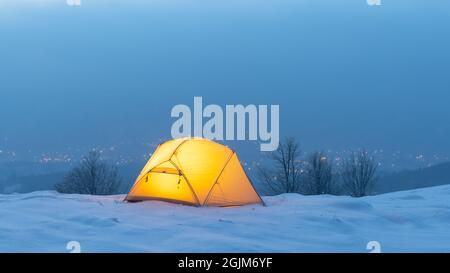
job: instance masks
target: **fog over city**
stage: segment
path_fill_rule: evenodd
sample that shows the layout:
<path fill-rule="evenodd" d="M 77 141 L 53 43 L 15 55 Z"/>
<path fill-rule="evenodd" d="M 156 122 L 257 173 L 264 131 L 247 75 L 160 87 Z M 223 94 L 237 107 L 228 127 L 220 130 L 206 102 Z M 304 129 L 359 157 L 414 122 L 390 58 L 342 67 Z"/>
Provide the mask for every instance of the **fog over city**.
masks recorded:
<path fill-rule="evenodd" d="M 179 104 L 193 105 L 194 96 L 202 96 L 205 104 L 280 105 L 280 137 L 295 136 L 304 151 L 323 150 L 338 158 L 351 149 L 365 148 L 378 155 L 387 169 L 413 168 L 445 162 L 450 155 L 450 106 L 450 72 L 449 2 L 435 2 L 432 10 L 428 2 L 386 1 L 387 8 L 369 7 L 365 1 L 330 3 L 326 1 L 285 1 L 276 5 L 274 0 L 256 1 L 229 1 L 213 4 L 206 1 L 133 1 L 127 6 L 121 1 L 83 1 L 80 7 L 69 6 L 63 1 L 25 1 L 21 4 L 3 0 L 0 16 L 0 161 L 65 162 L 76 160 L 90 149 L 97 148 L 119 163 L 145 160 L 159 142 L 170 138 L 170 130 L 174 120 L 169 114 L 173 106 Z M 246 161 L 257 161 L 260 155 L 258 142 L 225 142 L 238 149 Z"/>

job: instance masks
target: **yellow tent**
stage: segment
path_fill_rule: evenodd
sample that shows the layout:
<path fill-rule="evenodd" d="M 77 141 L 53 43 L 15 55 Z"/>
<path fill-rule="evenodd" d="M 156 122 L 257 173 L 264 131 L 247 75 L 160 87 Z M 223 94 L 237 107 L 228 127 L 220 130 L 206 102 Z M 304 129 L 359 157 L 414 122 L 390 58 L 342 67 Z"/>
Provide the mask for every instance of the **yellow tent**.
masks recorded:
<path fill-rule="evenodd" d="M 126 198 L 127 201 L 155 200 L 161 200 L 198 206 L 235 206 L 256 203 L 263 204 L 262 200 L 254 188 L 241 165 L 236 153 L 227 147 L 212 141 L 200 138 L 188 138 L 171 140 L 159 145 L 150 159 L 141 172 Z"/>

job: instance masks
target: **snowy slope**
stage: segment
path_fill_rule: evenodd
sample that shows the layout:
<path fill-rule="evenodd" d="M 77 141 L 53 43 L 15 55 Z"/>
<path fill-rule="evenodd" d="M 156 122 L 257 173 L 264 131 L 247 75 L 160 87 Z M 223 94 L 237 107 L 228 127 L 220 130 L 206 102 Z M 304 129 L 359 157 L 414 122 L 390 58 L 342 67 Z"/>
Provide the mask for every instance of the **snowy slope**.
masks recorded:
<path fill-rule="evenodd" d="M 257 205 L 232 208 L 198 208 L 153 201 L 138 203 L 122 203 L 123 196 L 108 196 L 66 195 L 48 191 L 25 194 L 0 195 L 0 252 L 66 252 L 67 241 L 79 241 L 83 252 L 292 252 L 367 252 L 366 246 L 369 241 L 379 241 L 383 252 L 407 251 L 450 252 L 450 186 L 443 186 L 388 194 L 358 199 L 346 197 L 326 196 L 304 196 L 292 194 L 264 198 L 268 206 L 264 207 Z"/>

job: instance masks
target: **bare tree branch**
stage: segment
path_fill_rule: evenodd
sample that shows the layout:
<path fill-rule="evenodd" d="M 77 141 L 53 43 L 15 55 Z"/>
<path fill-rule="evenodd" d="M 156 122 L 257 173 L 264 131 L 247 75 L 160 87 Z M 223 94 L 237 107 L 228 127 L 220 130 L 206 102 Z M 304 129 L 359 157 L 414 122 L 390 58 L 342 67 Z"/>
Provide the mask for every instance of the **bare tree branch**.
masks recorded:
<path fill-rule="evenodd" d="M 64 193 L 72 193 L 98 195 L 108 195 L 117 193 L 121 183 L 121 179 L 118 174 L 118 171 L 116 167 L 102 162 L 101 157 L 99 152 L 94 151 L 82 158 L 81 163 L 67 174 L 62 182 L 55 185 L 55 189 L 59 192 Z"/>
<path fill-rule="evenodd" d="M 304 185 L 304 194 L 310 194 L 314 195 L 325 194 L 333 194 L 336 190 L 336 185 L 335 180 L 333 174 L 333 167 L 327 156 L 324 152 L 315 152 L 308 157 L 306 168 L 306 177 Z"/>
<path fill-rule="evenodd" d="M 364 150 L 357 152 L 352 152 L 348 159 L 344 160 L 342 164 L 341 175 L 344 185 L 344 186 L 348 191 L 351 196 L 356 197 L 361 197 L 367 195 L 370 187 L 376 182 L 377 178 L 376 174 L 378 167 L 378 163 Z"/>
<path fill-rule="evenodd" d="M 274 169 L 262 167 L 258 168 L 259 179 L 264 183 L 266 194 L 274 195 L 284 193 L 296 193 L 300 192 L 300 188 L 301 168 L 302 162 L 300 159 L 300 151 L 298 143 L 296 142 L 294 138 L 287 138 L 284 142 L 280 143 L 278 150 L 270 154 L 270 158 L 275 164 Z"/>

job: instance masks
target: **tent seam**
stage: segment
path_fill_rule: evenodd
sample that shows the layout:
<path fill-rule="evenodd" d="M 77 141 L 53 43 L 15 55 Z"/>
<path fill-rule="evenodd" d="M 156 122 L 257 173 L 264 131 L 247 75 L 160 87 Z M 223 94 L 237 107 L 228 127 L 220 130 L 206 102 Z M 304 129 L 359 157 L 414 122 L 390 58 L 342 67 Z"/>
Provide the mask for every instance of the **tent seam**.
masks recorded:
<path fill-rule="evenodd" d="M 186 139 L 179 144 L 174 150 L 170 157 L 169 158 L 169 162 L 171 159 L 175 154 L 181 146 L 190 140 L 191 140 L 191 138 L 187 138 L 189 139 Z"/>
<path fill-rule="evenodd" d="M 174 150 L 170 156 L 169 159 L 164 161 L 157 165 L 158 166 L 166 162 L 170 162 L 181 174 L 181 171 L 179 167 L 175 165 L 175 164 L 171 159 L 174 155 L 178 148 L 186 142 L 192 139 L 190 138 L 186 138 L 188 139 L 183 140 Z M 149 171 L 142 175 L 143 174 L 140 174 L 131 188 L 124 200 L 126 200 L 127 199 L 129 194 L 134 188 L 137 182 L 141 180 L 145 175 L 147 175 L 152 172 L 153 168 L 149 170 Z M 166 142 L 159 143 L 156 149 L 153 154 L 156 154 L 161 145 L 162 145 Z M 151 159 L 150 157 L 149 161 Z"/>
<path fill-rule="evenodd" d="M 144 176 L 150 173 L 153 169 L 162 164 L 166 162 L 170 162 L 179 172 L 181 172 L 180 168 L 177 166 L 175 164 L 171 159 L 180 146 L 189 140 L 191 139 L 185 139 L 176 147 L 170 156 L 167 160 L 163 161 L 160 163 L 143 175 Z M 158 149 L 161 145 L 160 143 L 154 153 L 155 154 L 158 150 Z"/>
<path fill-rule="evenodd" d="M 253 189 L 259 198 L 261 202 L 262 205 L 265 206 L 266 206 L 265 202 L 264 201 L 261 197 L 259 193 L 257 191 L 252 181 L 248 175 L 245 169 L 241 166 L 244 172 L 244 173 Z"/>
<path fill-rule="evenodd" d="M 122 201 L 126 201 L 127 200 L 130 193 L 134 189 L 137 184 L 142 178 L 143 177 L 149 173 L 148 171 L 147 173 L 143 175 L 139 174 L 135 181 L 133 185 L 128 192 L 124 200 Z M 145 168 L 145 165 L 147 165 L 148 161 L 150 161 L 152 156 L 157 152 L 160 147 L 161 147 L 162 143 L 159 143 L 157 147 L 153 153 L 152 154 L 152 155 L 147 162 L 146 162 L 143 168 Z"/>
<path fill-rule="evenodd" d="M 175 169 L 176 167 L 177 169 L 184 178 L 190 189 L 192 194 L 194 197 L 196 201 L 198 206 L 202 206 L 192 186 L 187 178 L 184 173 L 178 166 L 178 165 L 173 162 L 173 161 L 169 159 L 169 162 L 174 165 Z"/>
<path fill-rule="evenodd" d="M 233 155 L 237 154 L 232 150 L 231 150 L 232 152 L 218 176 L 211 187 L 211 188 L 208 192 L 207 196 L 202 206 L 205 206 L 209 200 L 211 193 L 214 187 L 218 182 L 218 181 L 223 173 L 225 169 L 228 165 L 228 164 L 231 160 L 233 156 Z"/>

